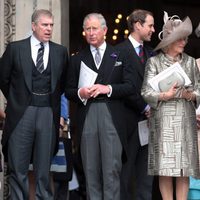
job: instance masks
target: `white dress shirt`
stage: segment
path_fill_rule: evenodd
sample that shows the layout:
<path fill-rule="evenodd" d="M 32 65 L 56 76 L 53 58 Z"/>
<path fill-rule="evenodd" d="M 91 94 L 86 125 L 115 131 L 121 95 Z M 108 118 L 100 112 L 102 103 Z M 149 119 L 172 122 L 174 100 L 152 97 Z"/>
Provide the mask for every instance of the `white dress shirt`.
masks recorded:
<path fill-rule="evenodd" d="M 100 46 L 98 47 L 100 55 L 101 55 L 101 61 L 98 66 L 96 63 L 96 61 L 95 63 L 98 70 L 101 64 L 102 60 L 102 59 L 106 49 L 106 42 L 105 42 Z M 94 59 L 95 62 L 95 55 L 97 50 L 96 51 L 97 48 L 91 45 L 90 44 L 90 49 Z"/>
<path fill-rule="evenodd" d="M 32 35 L 30 40 L 31 46 L 31 51 L 32 59 L 35 65 L 36 65 L 37 53 L 38 55 L 38 50 L 41 46 L 40 44 L 41 42 L 33 35 Z M 49 42 L 42 43 L 44 44 L 44 54 L 43 58 L 44 64 L 44 69 L 48 68 L 47 67 L 49 56 Z"/>
<path fill-rule="evenodd" d="M 128 38 L 133 46 L 133 47 L 135 50 L 138 56 L 139 56 L 139 52 L 140 48 L 139 46 L 142 45 L 143 47 L 143 43 L 140 43 L 134 39 L 130 34 L 128 37 Z"/>

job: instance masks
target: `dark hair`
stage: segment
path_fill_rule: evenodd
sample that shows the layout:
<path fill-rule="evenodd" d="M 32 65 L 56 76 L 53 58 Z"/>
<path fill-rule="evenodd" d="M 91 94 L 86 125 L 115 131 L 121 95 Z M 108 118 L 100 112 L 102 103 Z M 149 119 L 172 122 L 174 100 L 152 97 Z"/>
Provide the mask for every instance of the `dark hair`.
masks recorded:
<path fill-rule="evenodd" d="M 132 32 L 134 32 L 134 28 L 133 24 L 137 23 L 135 22 L 140 22 L 141 25 L 144 24 L 146 19 L 147 15 L 149 15 L 153 17 L 153 13 L 149 11 L 140 9 L 137 9 L 135 10 L 128 16 L 127 23 L 130 34 Z"/>
<path fill-rule="evenodd" d="M 42 15 L 49 16 L 51 18 L 53 18 L 53 14 L 48 10 L 42 9 L 37 9 L 39 10 L 35 10 L 33 14 L 32 13 L 31 22 L 37 23 L 40 16 Z"/>

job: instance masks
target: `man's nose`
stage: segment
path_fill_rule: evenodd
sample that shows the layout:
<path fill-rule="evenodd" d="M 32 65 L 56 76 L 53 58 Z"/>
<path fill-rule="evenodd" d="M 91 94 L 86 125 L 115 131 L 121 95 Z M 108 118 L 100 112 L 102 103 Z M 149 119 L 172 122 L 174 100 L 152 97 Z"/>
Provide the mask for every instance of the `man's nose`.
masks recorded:
<path fill-rule="evenodd" d="M 52 30 L 53 29 L 52 25 L 48 25 L 47 28 L 47 30 Z"/>

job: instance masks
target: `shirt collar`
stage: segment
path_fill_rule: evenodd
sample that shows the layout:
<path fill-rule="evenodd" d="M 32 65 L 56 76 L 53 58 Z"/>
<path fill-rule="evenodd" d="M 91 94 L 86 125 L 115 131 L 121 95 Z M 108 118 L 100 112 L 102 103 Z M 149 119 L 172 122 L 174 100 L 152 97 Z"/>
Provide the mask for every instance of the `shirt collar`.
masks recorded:
<path fill-rule="evenodd" d="M 130 35 L 129 34 L 128 38 L 132 44 L 135 49 L 138 48 L 141 44 L 143 47 L 143 42 L 142 44 L 137 41 Z"/>
<path fill-rule="evenodd" d="M 106 42 L 104 40 L 103 44 L 98 47 L 99 50 L 101 51 L 105 51 L 106 47 Z M 91 45 L 90 44 L 90 48 L 91 52 L 96 51 L 96 47 L 95 47 Z"/>
<path fill-rule="evenodd" d="M 39 46 L 41 42 L 33 35 L 35 34 L 32 34 L 31 39 L 31 44 L 34 46 Z M 45 47 L 48 43 L 49 42 L 47 42 L 42 43 L 44 44 Z"/>

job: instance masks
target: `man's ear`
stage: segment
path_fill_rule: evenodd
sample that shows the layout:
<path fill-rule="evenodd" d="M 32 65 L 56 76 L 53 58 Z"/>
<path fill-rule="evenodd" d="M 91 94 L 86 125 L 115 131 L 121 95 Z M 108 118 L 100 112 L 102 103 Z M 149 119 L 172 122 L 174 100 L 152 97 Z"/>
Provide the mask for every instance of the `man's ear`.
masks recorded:
<path fill-rule="evenodd" d="M 139 21 L 135 23 L 135 28 L 138 30 L 140 30 L 142 26 L 142 25 Z"/>

